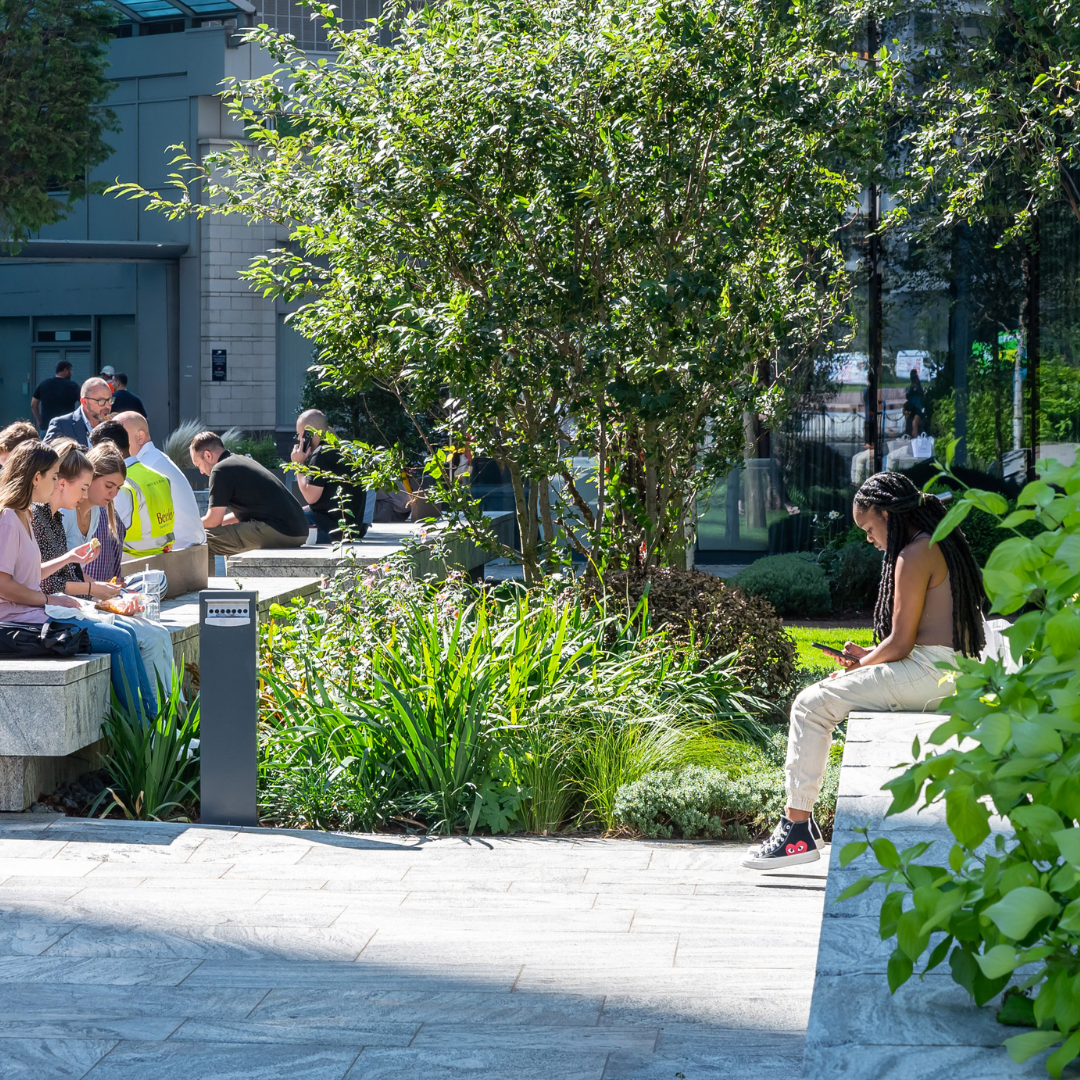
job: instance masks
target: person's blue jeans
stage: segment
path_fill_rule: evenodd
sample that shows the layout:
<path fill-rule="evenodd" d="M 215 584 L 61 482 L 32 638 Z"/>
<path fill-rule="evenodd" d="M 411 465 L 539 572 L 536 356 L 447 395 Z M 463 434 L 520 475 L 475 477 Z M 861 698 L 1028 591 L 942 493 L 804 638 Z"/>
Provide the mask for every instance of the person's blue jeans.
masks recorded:
<path fill-rule="evenodd" d="M 87 630 L 93 652 L 107 654 L 111 656 L 110 671 L 112 686 L 121 702 L 137 712 L 131 698 L 132 693 L 137 692 L 141 695 L 143 710 L 151 717 L 157 716 L 156 701 L 139 649 L 137 638 L 133 630 L 117 621 L 113 626 L 91 620 L 74 619 L 69 621 Z"/>

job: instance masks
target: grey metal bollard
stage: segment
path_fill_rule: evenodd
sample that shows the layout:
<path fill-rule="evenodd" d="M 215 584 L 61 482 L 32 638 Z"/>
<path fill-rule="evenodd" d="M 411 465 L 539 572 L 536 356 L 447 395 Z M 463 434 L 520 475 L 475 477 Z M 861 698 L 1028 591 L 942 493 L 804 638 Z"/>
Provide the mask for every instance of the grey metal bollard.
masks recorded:
<path fill-rule="evenodd" d="M 200 703 L 201 821 L 208 824 L 257 826 L 257 592 L 205 590 L 200 592 Z"/>

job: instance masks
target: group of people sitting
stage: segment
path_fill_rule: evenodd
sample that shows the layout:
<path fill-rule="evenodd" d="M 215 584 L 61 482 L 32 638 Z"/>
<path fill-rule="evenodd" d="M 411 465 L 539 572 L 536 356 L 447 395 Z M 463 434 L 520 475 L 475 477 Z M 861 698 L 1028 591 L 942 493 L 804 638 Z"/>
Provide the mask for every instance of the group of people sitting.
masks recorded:
<path fill-rule="evenodd" d="M 325 440 L 329 427 L 324 414 L 312 409 L 299 417 L 293 460 L 313 470 L 299 482 L 309 506 L 303 507 L 274 474 L 250 458 L 229 452 L 218 434 L 207 430 L 194 437 L 188 449 L 193 466 L 209 478 L 209 508 L 202 516 L 189 481 L 173 461 L 154 445 L 141 400 L 125 390 L 126 380 L 108 368 L 78 387 L 71 381 L 71 364 L 60 362 L 55 377 L 37 386 L 31 403 L 35 422 L 17 421 L 0 432 L 0 622 L 38 625 L 56 618 L 87 629 L 93 651 L 112 654 L 112 684 L 122 702 L 155 715 L 157 676 L 167 685 L 172 676 L 172 639 L 166 627 L 140 616 L 139 599 L 123 595 L 122 556 L 150 557 L 166 551 L 206 544 L 211 575 L 215 557 L 261 548 L 302 547 L 313 528 L 322 542 L 341 536 L 342 527 L 361 537 L 370 521 L 366 492 L 347 481 L 339 452 Z M 105 601 L 112 610 L 105 614 L 96 610 Z"/>

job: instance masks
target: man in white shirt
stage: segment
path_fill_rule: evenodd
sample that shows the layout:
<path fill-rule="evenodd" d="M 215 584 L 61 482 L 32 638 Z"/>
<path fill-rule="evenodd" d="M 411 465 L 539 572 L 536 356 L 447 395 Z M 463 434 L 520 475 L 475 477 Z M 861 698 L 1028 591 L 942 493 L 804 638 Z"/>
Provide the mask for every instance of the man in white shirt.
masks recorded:
<path fill-rule="evenodd" d="M 170 484 L 175 515 L 173 529 L 175 537 L 173 548 L 178 549 L 206 543 L 206 536 L 198 506 L 190 483 L 173 461 L 153 444 L 151 439 L 146 418 L 134 411 L 119 413 L 113 419 L 122 424 L 128 435 L 130 456 L 127 463 L 137 460 L 148 468 L 166 476 Z"/>

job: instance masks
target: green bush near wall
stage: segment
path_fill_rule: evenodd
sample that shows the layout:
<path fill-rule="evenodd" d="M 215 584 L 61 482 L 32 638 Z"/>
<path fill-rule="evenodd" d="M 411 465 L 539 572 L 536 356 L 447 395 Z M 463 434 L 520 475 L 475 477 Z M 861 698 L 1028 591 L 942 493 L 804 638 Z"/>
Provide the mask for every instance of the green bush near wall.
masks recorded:
<path fill-rule="evenodd" d="M 814 556 L 806 553 L 767 556 L 754 562 L 734 578 L 734 583 L 750 594 L 765 597 L 780 615 L 795 614 L 811 616 L 828 614 L 833 608 L 828 578 Z"/>
<path fill-rule="evenodd" d="M 787 747 L 787 733 L 776 733 L 764 748 L 749 746 L 732 747 L 729 759 L 723 766 L 688 766 L 679 770 L 653 772 L 619 790 L 614 806 L 617 820 L 650 838 L 679 836 L 685 838 L 746 839 L 769 831 L 782 813 L 786 802 L 783 766 Z M 833 746 L 815 814 L 826 836 L 831 835 L 843 745 L 839 740 Z"/>

